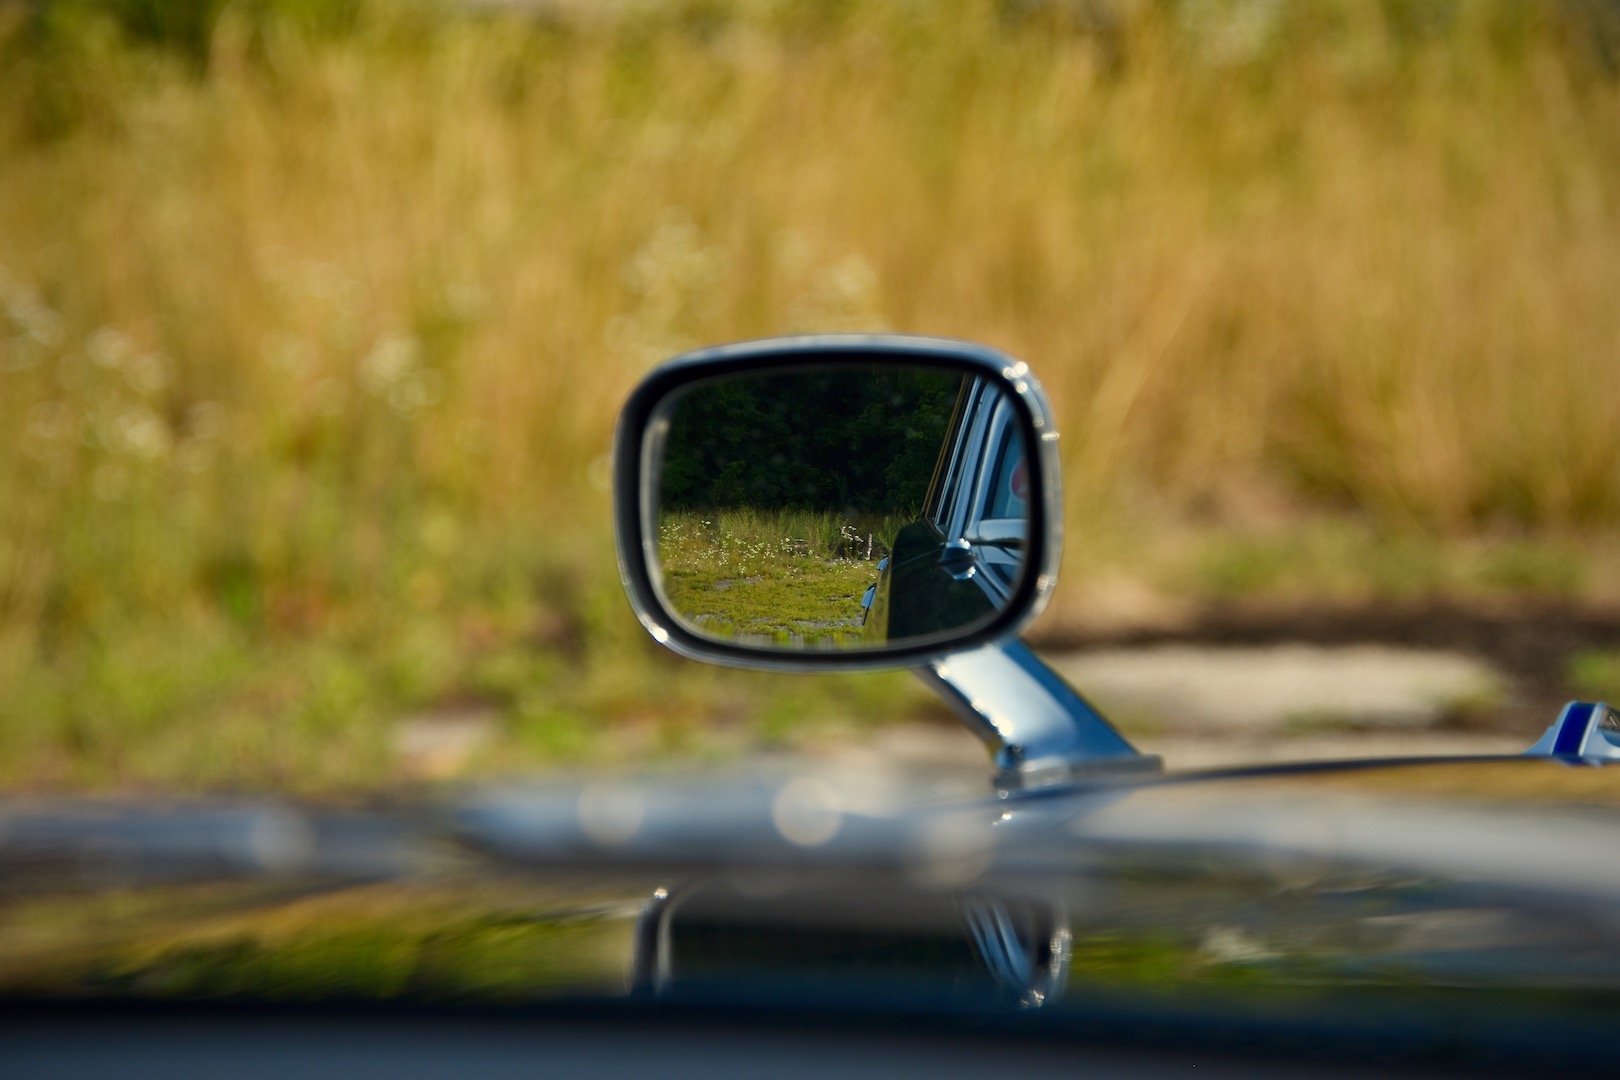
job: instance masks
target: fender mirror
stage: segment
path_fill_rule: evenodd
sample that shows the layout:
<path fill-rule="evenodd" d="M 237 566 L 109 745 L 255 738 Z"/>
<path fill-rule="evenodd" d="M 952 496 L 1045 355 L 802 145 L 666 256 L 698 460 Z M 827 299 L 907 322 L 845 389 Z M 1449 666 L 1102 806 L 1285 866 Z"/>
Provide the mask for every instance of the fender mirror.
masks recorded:
<path fill-rule="evenodd" d="M 810 337 L 726 346 L 681 356 L 655 370 L 631 396 L 620 419 L 615 448 L 616 526 L 621 569 L 633 606 L 656 639 L 689 656 L 752 667 L 887 666 L 972 647 L 1017 631 L 1049 593 L 1057 557 L 1057 465 L 1047 402 L 1024 364 L 991 350 L 954 342 L 898 337 Z"/>

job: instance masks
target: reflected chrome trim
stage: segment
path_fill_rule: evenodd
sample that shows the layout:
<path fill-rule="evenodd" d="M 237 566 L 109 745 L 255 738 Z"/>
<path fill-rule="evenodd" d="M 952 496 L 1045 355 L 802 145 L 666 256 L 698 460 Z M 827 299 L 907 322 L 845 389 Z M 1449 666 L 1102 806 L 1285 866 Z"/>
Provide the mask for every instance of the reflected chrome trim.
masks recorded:
<path fill-rule="evenodd" d="M 1020 920 L 1003 899 L 975 897 L 964 901 L 962 911 L 975 951 L 995 982 L 1026 1008 L 1039 1008 L 1063 997 L 1072 949 L 1072 932 L 1060 905 L 1023 902 Z"/>
<path fill-rule="evenodd" d="M 631 993 L 636 996 L 655 997 L 666 992 L 672 977 L 672 961 L 670 935 L 670 921 L 678 904 L 669 887 L 660 887 L 655 890 L 638 915 L 633 934 L 633 953 L 631 961 Z"/>

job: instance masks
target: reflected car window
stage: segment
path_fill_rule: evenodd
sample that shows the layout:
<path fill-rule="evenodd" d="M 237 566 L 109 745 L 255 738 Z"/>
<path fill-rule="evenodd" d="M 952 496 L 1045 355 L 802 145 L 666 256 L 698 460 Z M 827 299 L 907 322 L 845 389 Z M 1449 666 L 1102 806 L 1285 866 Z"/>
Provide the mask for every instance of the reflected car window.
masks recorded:
<path fill-rule="evenodd" d="M 1014 426 L 1006 425 L 1002 431 L 984 517 L 988 519 L 1021 519 L 1027 516 L 1027 470 L 1023 445 Z"/>

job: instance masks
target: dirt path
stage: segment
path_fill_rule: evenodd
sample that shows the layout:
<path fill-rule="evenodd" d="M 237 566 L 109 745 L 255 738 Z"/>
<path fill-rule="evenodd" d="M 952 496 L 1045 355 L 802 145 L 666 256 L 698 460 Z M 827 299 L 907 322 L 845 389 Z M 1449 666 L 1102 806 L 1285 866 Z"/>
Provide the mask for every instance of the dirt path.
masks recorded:
<path fill-rule="evenodd" d="M 1580 690 L 1566 680 L 1570 660 L 1583 649 L 1620 649 L 1620 613 L 1542 603 L 1509 610 L 1472 610 L 1453 605 L 1299 610 L 1253 609 L 1215 612 L 1180 627 L 1036 635 L 1032 642 L 1043 657 L 1123 729 L 1136 745 L 1180 769 L 1292 760 L 1524 752 Z M 836 756 L 853 764 L 968 782 L 984 777 L 985 751 L 963 728 L 942 722 L 881 729 Z"/>
<path fill-rule="evenodd" d="M 1238 607 L 1207 612 L 1178 626 L 1093 632 L 1077 629 L 1035 636 L 1031 643 L 1045 655 L 1088 654 L 1103 650 L 1180 646 L 1223 648 L 1299 645 L 1332 648 L 1372 646 L 1468 658 L 1486 666 L 1502 679 L 1501 694 L 1453 711 L 1443 722 L 1448 729 L 1537 736 L 1578 689 L 1568 683 L 1569 662 L 1582 650 L 1620 648 L 1620 610 L 1540 601 L 1505 607 L 1470 607 L 1449 603 L 1324 608 Z"/>

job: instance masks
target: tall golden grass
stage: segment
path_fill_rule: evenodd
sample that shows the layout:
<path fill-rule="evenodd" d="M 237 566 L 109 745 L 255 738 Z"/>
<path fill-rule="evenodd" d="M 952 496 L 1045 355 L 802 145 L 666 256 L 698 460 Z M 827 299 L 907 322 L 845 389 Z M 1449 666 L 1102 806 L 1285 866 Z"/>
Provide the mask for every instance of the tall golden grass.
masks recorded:
<path fill-rule="evenodd" d="M 354 700 L 392 702 L 485 691 L 467 666 L 496 642 L 622 671 L 636 630 L 615 599 L 602 484 L 613 416 L 628 387 L 659 358 L 700 343 L 793 331 L 888 328 L 984 340 L 1030 360 L 1061 417 L 1071 538 L 1119 523 L 1219 525 L 1321 513 L 1456 538 L 1497 530 L 1612 535 L 1620 522 L 1620 79 L 1605 63 L 1608 24 L 1578 3 L 1300 4 L 877 2 L 860 5 L 714 1 L 612 10 L 575 4 L 520 11 L 367 4 L 325 25 L 266 5 L 227 5 L 182 47 L 130 36 L 117 4 L 79 3 L 61 20 L 0 6 L 0 674 L 39 690 L 10 774 L 100 747 L 135 675 L 88 699 L 85 673 L 115 654 L 135 673 L 169 669 L 174 652 L 233 656 L 207 670 L 253 670 L 263 642 L 384 642 Z M 176 676 L 196 717 L 240 701 L 236 676 Z M 243 709 L 268 717 L 309 689 L 292 675 Z M 173 713 L 154 690 L 151 730 Z"/>

